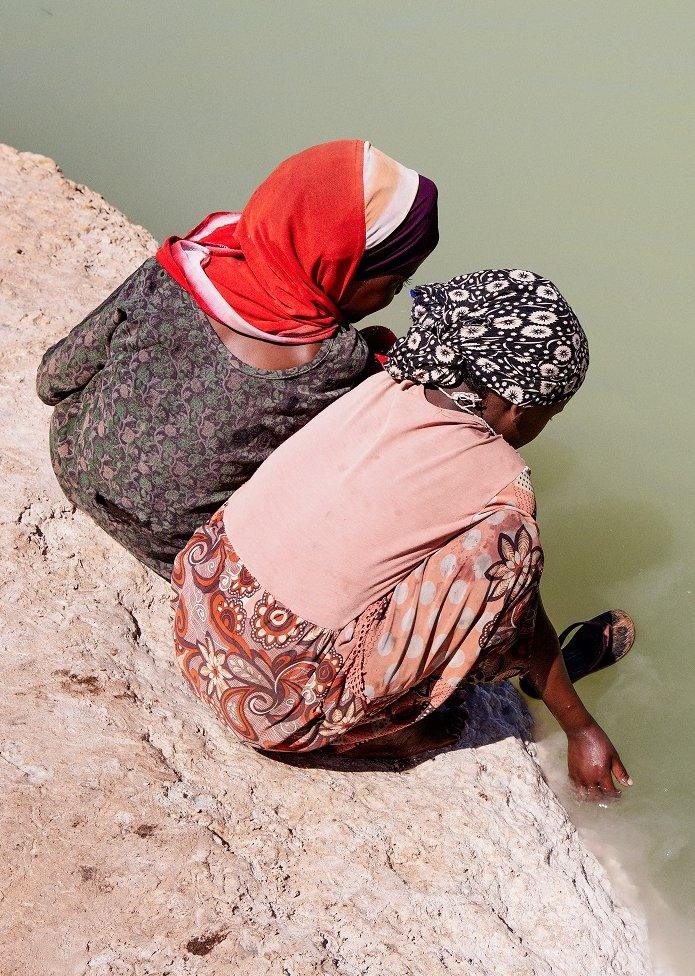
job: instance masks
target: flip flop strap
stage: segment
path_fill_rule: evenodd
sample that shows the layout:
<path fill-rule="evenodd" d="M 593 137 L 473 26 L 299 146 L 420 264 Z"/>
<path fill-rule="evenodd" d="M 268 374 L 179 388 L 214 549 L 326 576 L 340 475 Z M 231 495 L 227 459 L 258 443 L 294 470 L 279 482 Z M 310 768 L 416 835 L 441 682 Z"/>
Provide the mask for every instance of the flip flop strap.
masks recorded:
<path fill-rule="evenodd" d="M 592 619 L 590 620 L 578 621 L 571 624 L 562 631 L 558 638 L 559 643 L 561 648 L 563 648 L 566 640 L 573 631 L 583 626 L 589 626 L 603 630 L 605 624 L 600 623 Z"/>

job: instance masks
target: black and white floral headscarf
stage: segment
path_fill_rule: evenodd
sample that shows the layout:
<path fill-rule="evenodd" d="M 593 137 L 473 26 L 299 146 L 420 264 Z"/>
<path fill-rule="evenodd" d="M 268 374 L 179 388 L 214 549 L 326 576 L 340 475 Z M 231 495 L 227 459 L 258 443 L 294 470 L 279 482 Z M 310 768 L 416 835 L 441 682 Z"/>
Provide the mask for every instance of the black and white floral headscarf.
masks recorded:
<path fill-rule="evenodd" d="M 577 391 L 584 379 L 590 361 L 586 336 L 573 311 L 551 281 L 527 270 L 492 269 L 459 276 L 444 284 L 436 283 L 413 288 L 412 325 L 405 337 L 397 341 L 389 352 L 386 369 L 393 378 L 450 389 L 470 378 L 515 404 L 550 406 L 567 399 Z"/>

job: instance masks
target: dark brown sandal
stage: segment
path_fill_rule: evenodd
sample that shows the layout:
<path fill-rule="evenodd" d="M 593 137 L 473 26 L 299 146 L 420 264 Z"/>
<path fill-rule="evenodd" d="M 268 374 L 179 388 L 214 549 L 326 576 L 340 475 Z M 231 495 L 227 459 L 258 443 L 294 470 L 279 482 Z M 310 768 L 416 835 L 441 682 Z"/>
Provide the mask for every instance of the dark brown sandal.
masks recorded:
<path fill-rule="evenodd" d="M 568 674 L 573 683 L 590 674 L 595 673 L 617 663 L 631 650 L 635 639 L 635 625 L 630 616 L 622 610 L 608 610 L 587 621 L 581 621 L 571 624 L 558 636 Z M 520 681 L 520 686 L 526 695 L 534 699 L 542 698 L 529 678 L 526 674 Z M 572 631 L 576 631 L 564 647 L 563 645 Z"/>

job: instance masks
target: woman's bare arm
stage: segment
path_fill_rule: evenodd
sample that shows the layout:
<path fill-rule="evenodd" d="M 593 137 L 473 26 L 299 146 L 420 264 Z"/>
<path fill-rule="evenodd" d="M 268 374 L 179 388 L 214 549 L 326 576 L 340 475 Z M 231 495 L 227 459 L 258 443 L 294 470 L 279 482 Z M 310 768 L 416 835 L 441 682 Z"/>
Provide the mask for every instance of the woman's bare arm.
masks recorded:
<path fill-rule="evenodd" d="M 594 800 L 619 796 L 620 792 L 614 785 L 613 777 L 624 786 L 631 786 L 632 782 L 613 744 L 583 704 L 567 674 L 556 632 L 546 613 L 539 596 L 535 628 L 533 637 L 529 677 L 542 697 L 544 702 L 566 733 L 568 740 L 568 769 L 571 780 L 582 793 Z"/>

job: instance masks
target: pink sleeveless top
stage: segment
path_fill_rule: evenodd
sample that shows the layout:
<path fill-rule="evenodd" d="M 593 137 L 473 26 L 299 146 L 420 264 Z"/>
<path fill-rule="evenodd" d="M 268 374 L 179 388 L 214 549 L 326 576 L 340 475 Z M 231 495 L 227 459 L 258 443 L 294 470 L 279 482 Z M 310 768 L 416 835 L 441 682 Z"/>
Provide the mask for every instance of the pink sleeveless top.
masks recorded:
<path fill-rule="evenodd" d="M 396 383 L 384 372 L 372 377 L 334 403 L 277 448 L 245 485 L 237 490 L 225 507 L 224 523 L 228 539 L 248 569 L 275 598 L 300 617 L 329 629 L 340 629 L 389 591 L 424 559 L 474 523 L 490 500 L 526 468 L 523 459 L 502 437 L 491 433 L 480 419 L 463 412 L 438 408 L 427 401 L 423 386 L 406 382 Z"/>

